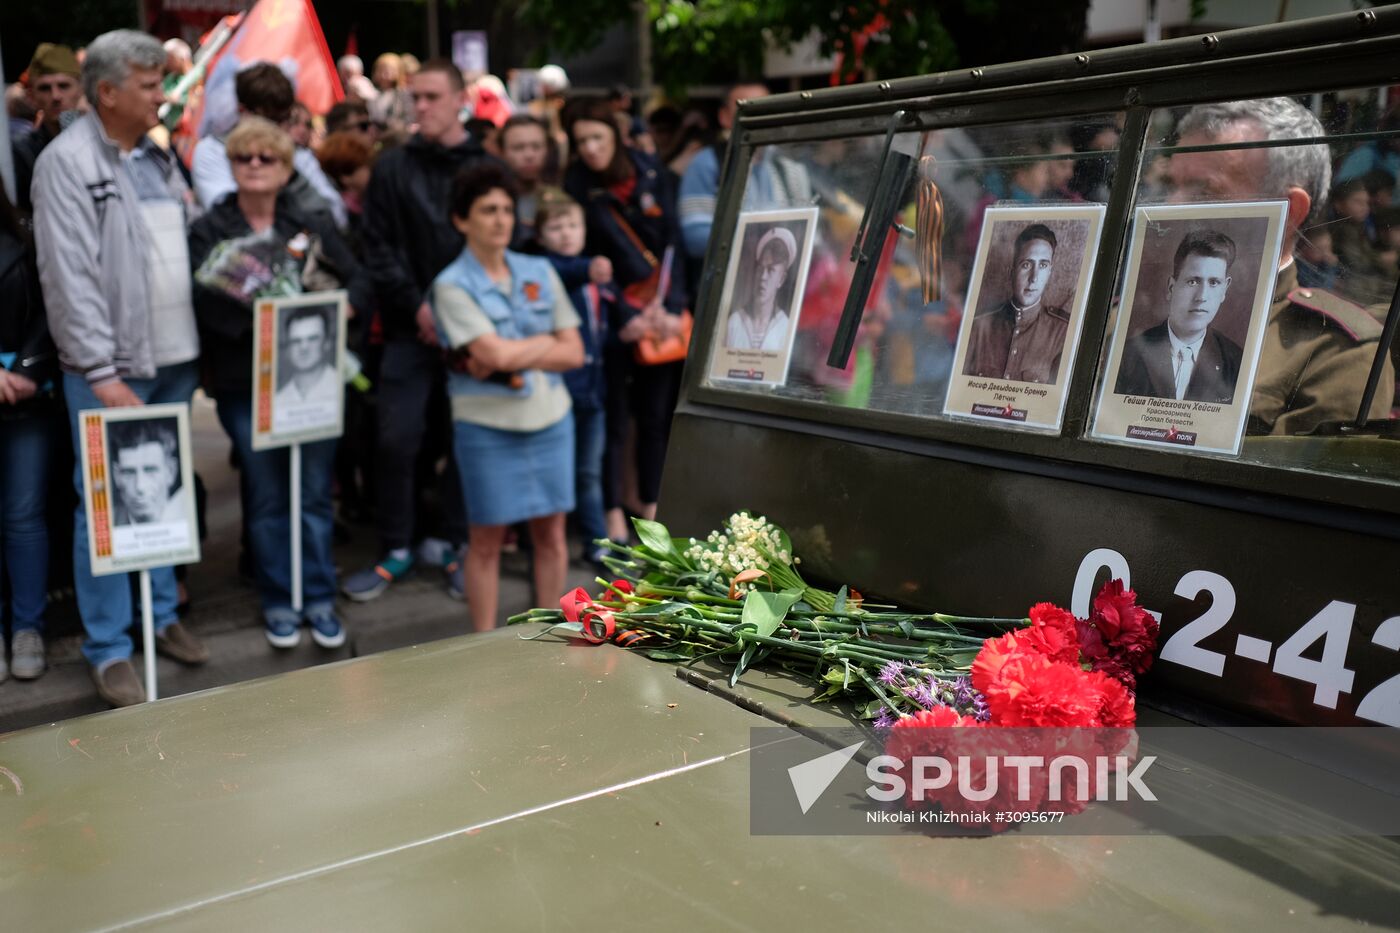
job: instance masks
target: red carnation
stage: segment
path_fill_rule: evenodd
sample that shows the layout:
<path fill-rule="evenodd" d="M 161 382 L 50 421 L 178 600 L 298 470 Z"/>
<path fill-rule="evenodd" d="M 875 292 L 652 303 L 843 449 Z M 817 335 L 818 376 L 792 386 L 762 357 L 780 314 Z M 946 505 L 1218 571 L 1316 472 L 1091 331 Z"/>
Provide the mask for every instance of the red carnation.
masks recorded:
<path fill-rule="evenodd" d="M 1080 651 L 1077 621 L 1072 614 L 1049 603 L 1040 603 L 1030 608 L 1031 628 L 1022 631 L 1020 641 L 1039 653 L 1058 661 L 1073 664 L 1078 664 Z"/>
<path fill-rule="evenodd" d="M 1024 630 L 1010 631 L 997 638 L 986 639 L 971 668 L 971 678 L 974 689 L 984 694 L 988 693 L 1000 676 L 1002 667 L 1015 655 L 1027 650 L 1020 640 Z"/>
<path fill-rule="evenodd" d="M 1159 632 L 1159 624 L 1151 614 L 1137 605 L 1135 591 L 1125 589 L 1120 579 L 1114 579 L 1105 584 L 1093 601 L 1090 622 L 1110 654 L 1116 655 L 1136 673 L 1143 673 L 1151 667 Z M 1089 652 L 1086 644 L 1084 654 L 1092 659 L 1098 656 Z"/>
<path fill-rule="evenodd" d="M 963 715 L 953 708 L 945 705 L 938 705 L 931 709 L 920 710 L 913 715 L 902 717 L 894 724 L 893 729 L 912 728 L 978 727 L 982 725 L 974 717 Z"/>
<path fill-rule="evenodd" d="M 1086 675 L 1100 696 L 1100 707 L 1097 724 L 1109 728 L 1129 728 L 1135 725 L 1135 706 L 1133 696 L 1120 680 L 1095 670 Z"/>
<path fill-rule="evenodd" d="M 1012 657 L 1002 666 L 997 680 L 985 691 L 993 723 L 999 726 L 1052 727 L 1098 726 L 1102 694 L 1078 667 L 1057 662 L 1037 654 L 1022 652 Z"/>
<path fill-rule="evenodd" d="M 1136 674 L 1130 664 L 1121 657 L 1117 656 L 1109 656 L 1093 660 L 1091 670 L 1095 672 L 1100 672 L 1119 682 L 1129 691 L 1135 691 L 1136 685 Z"/>

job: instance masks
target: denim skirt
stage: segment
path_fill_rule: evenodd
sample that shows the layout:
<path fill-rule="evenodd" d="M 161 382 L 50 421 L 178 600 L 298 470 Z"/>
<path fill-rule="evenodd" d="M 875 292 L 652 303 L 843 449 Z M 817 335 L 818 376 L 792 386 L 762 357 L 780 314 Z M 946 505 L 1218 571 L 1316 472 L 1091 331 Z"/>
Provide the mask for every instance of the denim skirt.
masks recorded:
<path fill-rule="evenodd" d="M 521 432 L 498 429 L 454 420 L 454 451 L 467 509 L 469 523 L 477 525 L 506 525 L 553 514 L 572 512 L 575 505 L 574 453 L 575 446 L 573 418 L 571 412 L 553 425 L 537 431 Z"/>

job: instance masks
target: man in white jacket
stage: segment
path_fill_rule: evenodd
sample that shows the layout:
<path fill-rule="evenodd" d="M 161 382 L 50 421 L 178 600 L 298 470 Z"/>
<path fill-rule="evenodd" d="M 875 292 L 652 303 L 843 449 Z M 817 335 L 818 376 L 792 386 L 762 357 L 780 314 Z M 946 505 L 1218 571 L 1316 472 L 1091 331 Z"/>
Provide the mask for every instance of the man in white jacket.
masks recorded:
<path fill-rule="evenodd" d="M 39 269 L 53 337 L 59 351 L 75 449 L 79 451 L 78 412 L 87 409 L 189 401 L 198 380 L 198 338 L 192 311 L 186 229 L 190 195 L 170 156 L 146 137 L 164 100 L 161 75 L 166 52 L 158 41 L 143 33 L 120 29 L 101 35 L 88 46 L 81 79 L 92 111 L 59 135 L 38 158 L 32 190 Z M 145 701 L 147 697 L 131 663 L 133 610 L 126 575 L 92 576 L 85 511 L 81 500 L 75 513 L 74 576 L 79 609 L 86 633 L 83 649 L 100 696 L 116 707 Z M 150 570 L 158 650 L 186 664 L 204 663 L 208 652 L 176 619 L 177 587 L 172 567 Z M 81 462 L 74 473 L 79 497 L 83 490 Z"/>

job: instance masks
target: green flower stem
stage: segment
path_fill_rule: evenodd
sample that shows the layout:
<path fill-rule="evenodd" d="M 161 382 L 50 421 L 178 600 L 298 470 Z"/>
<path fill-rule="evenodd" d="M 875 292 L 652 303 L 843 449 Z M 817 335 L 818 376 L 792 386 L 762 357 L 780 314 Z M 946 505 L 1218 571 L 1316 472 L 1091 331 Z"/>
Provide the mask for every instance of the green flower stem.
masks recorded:
<path fill-rule="evenodd" d="M 1026 618 L 1001 618 L 967 617 L 938 613 L 926 617 L 942 623 L 953 625 L 993 625 L 1026 626 L 1030 624 L 1030 620 Z"/>

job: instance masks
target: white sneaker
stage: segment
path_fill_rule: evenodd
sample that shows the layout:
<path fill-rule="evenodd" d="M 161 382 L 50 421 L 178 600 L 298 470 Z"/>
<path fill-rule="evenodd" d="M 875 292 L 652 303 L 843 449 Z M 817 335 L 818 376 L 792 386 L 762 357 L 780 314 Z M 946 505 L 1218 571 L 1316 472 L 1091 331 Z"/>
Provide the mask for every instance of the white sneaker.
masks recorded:
<path fill-rule="evenodd" d="M 439 568 L 444 567 L 456 559 L 456 551 L 448 541 L 441 539 L 429 537 L 422 540 L 417 548 L 417 559 L 420 564 Z"/>
<path fill-rule="evenodd" d="M 46 668 L 46 660 L 43 639 L 39 632 L 31 629 L 25 629 L 15 633 L 12 641 L 11 656 L 11 672 L 16 679 L 30 680 L 38 678 Z"/>

